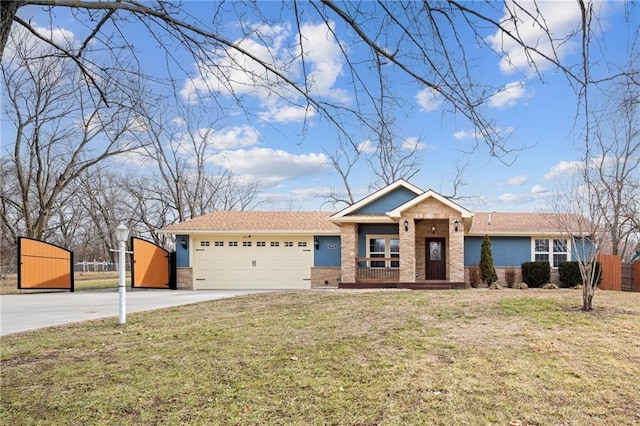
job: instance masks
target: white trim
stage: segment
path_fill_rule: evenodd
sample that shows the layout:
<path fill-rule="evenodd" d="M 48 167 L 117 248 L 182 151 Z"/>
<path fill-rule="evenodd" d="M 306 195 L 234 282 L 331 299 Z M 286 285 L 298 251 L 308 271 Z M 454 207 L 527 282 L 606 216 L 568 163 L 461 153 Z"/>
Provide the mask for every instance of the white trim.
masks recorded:
<path fill-rule="evenodd" d="M 403 212 L 408 209 L 424 201 L 429 198 L 432 198 L 452 209 L 460 213 L 462 218 L 471 218 L 475 215 L 470 211 L 462 207 L 445 197 L 430 189 L 424 193 L 400 206 L 390 212 L 387 212 L 387 215 L 393 218 L 401 218 Z"/>
<path fill-rule="evenodd" d="M 399 245 L 400 240 L 400 236 L 397 234 L 365 234 L 366 257 L 370 259 L 370 245 L 369 243 L 370 239 L 385 239 L 385 247 L 384 258 L 392 258 L 390 248 L 391 247 L 390 240 L 394 239 L 398 241 L 398 251 L 400 248 Z M 385 264 L 384 268 L 390 268 L 396 269 L 400 267 L 391 266 L 390 263 L 388 267 L 385 260 Z M 376 261 L 367 261 L 367 266 L 371 268 L 382 268 L 384 267 L 373 267 L 369 264 Z M 400 261 L 400 257 L 398 257 L 398 266 Z M 397 255 L 400 256 L 399 250 Z M 395 260 L 390 262 L 395 262 Z"/>
<path fill-rule="evenodd" d="M 535 240 L 547 240 L 549 244 L 548 261 L 550 265 L 551 269 L 557 269 L 559 268 L 553 265 L 554 260 L 553 259 L 553 240 L 566 240 L 567 252 L 566 251 L 567 257 L 566 261 L 572 261 L 572 240 L 573 238 L 556 234 L 555 236 L 543 235 L 536 235 L 530 236 L 531 252 L 531 262 L 536 261 L 535 258 L 536 253 L 535 246 Z"/>
<path fill-rule="evenodd" d="M 400 187 L 403 187 L 415 193 L 418 197 L 423 191 L 417 187 L 409 183 L 402 179 L 400 179 L 385 187 L 380 189 L 346 208 L 330 216 L 328 220 L 333 221 L 332 219 L 339 219 L 364 207 L 374 201 L 395 190 Z"/>

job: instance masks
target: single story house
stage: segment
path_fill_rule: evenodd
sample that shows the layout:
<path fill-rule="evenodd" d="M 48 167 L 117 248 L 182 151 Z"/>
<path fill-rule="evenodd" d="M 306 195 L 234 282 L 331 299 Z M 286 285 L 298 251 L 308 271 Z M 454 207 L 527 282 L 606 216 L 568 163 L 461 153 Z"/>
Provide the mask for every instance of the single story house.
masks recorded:
<path fill-rule="evenodd" d="M 560 262 L 575 258 L 573 239 L 560 224 L 559 215 L 536 213 L 473 212 L 432 190 L 424 191 L 402 179 L 379 190 L 338 212 L 226 211 L 215 212 L 166 227 L 158 232 L 175 235 L 176 244 L 177 283 L 179 288 L 202 289 L 308 289 L 313 287 L 334 286 L 345 288 L 458 288 L 467 286 L 469 267 L 479 264 L 481 243 L 484 235 L 491 236 L 493 258 L 500 280 L 504 279 L 503 269 L 512 266 L 519 272 L 521 263 L 529 261 L 548 261 L 555 270 Z"/>

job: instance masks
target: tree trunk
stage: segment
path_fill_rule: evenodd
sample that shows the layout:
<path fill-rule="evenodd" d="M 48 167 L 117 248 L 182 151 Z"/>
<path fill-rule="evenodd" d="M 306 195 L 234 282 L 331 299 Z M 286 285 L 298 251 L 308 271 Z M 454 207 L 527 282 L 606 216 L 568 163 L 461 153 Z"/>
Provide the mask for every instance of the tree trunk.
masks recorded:
<path fill-rule="evenodd" d="M 583 305 L 582 310 L 588 311 L 592 310 L 592 303 L 595 291 L 595 287 L 585 283 L 583 286 Z"/>
<path fill-rule="evenodd" d="M 13 20 L 16 14 L 18 8 L 23 5 L 23 1 L 2 1 L 0 4 L 0 60 L 2 59 L 5 46 L 12 26 Z"/>

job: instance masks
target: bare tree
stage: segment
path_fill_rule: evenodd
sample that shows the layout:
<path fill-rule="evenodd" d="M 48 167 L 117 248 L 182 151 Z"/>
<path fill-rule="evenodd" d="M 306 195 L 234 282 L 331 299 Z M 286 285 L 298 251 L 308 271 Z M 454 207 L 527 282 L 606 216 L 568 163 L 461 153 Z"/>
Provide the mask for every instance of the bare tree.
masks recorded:
<path fill-rule="evenodd" d="M 585 161 L 585 182 L 594 197 L 595 206 L 603 222 L 603 226 L 608 235 L 610 253 L 628 258 L 633 255 L 637 234 L 640 230 L 637 223 L 640 209 L 640 87 L 627 77 L 622 83 L 612 85 L 608 91 L 609 97 L 604 111 L 592 112 L 593 118 L 592 136 L 588 141 L 584 151 Z"/>
<path fill-rule="evenodd" d="M 107 107 L 96 95 L 93 85 L 83 78 L 73 61 L 67 58 L 55 58 L 49 55 L 48 48 L 25 34 L 13 39 L 9 55 L 5 55 L 2 66 L 3 85 L 6 102 L 4 112 L 14 126 L 13 130 L 12 152 L 2 159 L 5 176 L 15 190 L 2 193 L 3 214 L 20 220 L 4 219 L 15 239 L 20 234 L 39 239 L 51 232 L 50 220 L 55 210 L 63 208 L 63 201 L 69 199 L 68 189 L 84 172 L 105 159 L 127 152 L 135 146 L 130 136 L 130 126 L 134 116 L 137 101 L 134 95 L 120 91 L 115 79 L 98 71 L 93 74 L 104 90 L 109 92 L 113 102 Z"/>

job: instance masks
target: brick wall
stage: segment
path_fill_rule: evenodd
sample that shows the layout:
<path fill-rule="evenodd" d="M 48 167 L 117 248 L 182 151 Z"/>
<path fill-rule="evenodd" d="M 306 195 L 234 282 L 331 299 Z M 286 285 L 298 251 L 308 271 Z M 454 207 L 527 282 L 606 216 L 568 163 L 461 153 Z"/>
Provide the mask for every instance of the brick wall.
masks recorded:
<path fill-rule="evenodd" d="M 357 236 L 358 225 L 353 223 L 342 223 L 341 228 L 341 281 L 347 283 L 356 283 L 356 261 L 358 250 L 358 234 Z"/>
<path fill-rule="evenodd" d="M 339 283 L 339 279 L 341 275 L 341 267 L 311 267 L 311 287 L 337 287 Z"/>
<path fill-rule="evenodd" d="M 176 267 L 176 279 L 177 289 L 193 290 L 193 272 L 191 267 Z"/>

